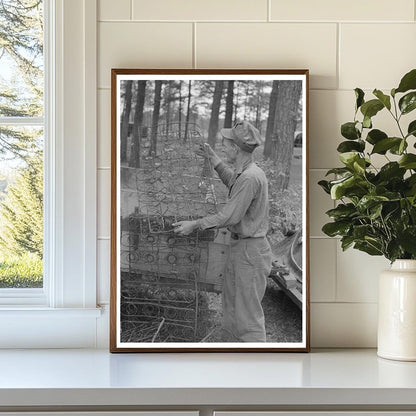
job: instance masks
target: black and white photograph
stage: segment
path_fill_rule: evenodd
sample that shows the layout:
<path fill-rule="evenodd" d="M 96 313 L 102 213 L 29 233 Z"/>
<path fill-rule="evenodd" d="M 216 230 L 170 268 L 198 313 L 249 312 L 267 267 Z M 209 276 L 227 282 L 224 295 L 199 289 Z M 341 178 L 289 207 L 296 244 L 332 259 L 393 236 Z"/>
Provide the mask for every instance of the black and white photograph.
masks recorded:
<path fill-rule="evenodd" d="M 308 70 L 156 70 L 112 69 L 112 188 L 111 225 L 111 300 L 110 351 L 115 352 L 154 351 L 309 351 L 309 283 L 307 145 Z"/>

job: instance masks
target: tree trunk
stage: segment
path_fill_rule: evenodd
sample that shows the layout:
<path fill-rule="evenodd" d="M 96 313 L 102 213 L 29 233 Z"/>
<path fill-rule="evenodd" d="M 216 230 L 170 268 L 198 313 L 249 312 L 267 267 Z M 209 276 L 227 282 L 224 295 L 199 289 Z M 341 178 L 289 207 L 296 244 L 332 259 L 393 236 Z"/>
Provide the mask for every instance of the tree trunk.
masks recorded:
<path fill-rule="evenodd" d="M 294 137 L 297 121 L 297 115 L 302 89 L 302 85 L 301 81 L 280 81 L 276 112 L 275 125 L 274 131 L 277 139 L 272 151 L 272 158 L 276 161 L 276 165 L 279 175 L 277 185 L 277 190 L 286 190 L 289 184 L 292 156 L 293 158 Z"/>
<path fill-rule="evenodd" d="M 255 126 L 259 131 L 261 134 L 261 119 L 260 121 L 261 115 L 262 98 L 263 92 L 263 82 L 261 81 L 259 81 L 257 95 L 257 96 L 256 117 Z"/>
<path fill-rule="evenodd" d="M 227 90 L 226 107 L 224 124 L 224 128 L 228 128 L 232 127 L 232 123 L 234 107 L 234 81 L 228 81 Z"/>
<path fill-rule="evenodd" d="M 168 81 L 168 83 L 166 89 L 165 101 L 166 109 L 166 127 L 165 134 L 167 138 L 169 135 L 170 116 L 171 100 L 171 85 L 172 81 Z"/>
<path fill-rule="evenodd" d="M 146 81 L 138 81 L 138 86 L 136 100 L 134 118 L 133 132 L 132 149 L 131 153 L 129 167 L 140 167 L 140 150 L 142 129 L 143 113 L 145 98 Z"/>
<path fill-rule="evenodd" d="M 127 141 L 128 135 L 130 114 L 131 110 L 132 92 L 132 85 L 133 81 L 126 81 L 125 85 L 125 89 L 124 106 L 122 115 L 121 119 L 120 138 L 120 159 L 121 163 L 127 162 Z"/>
<path fill-rule="evenodd" d="M 271 158 L 272 152 L 274 139 L 273 135 L 275 123 L 278 92 L 279 81 L 273 81 L 269 104 L 269 110 L 265 138 L 265 142 L 263 154 L 265 159 Z"/>
<path fill-rule="evenodd" d="M 236 83 L 236 96 L 234 108 L 234 119 L 233 124 L 236 124 L 238 117 L 238 110 L 239 92 L 239 85 L 240 85 L 237 81 Z"/>
<path fill-rule="evenodd" d="M 187 110 L 185 128 L 184 140 L 186 143 L 188 136 L 188 128 L 190 116 L 190 111 L 191 93 L 191 85 L 192 81 L 189 81 L 188 88 L 188 95 Z"/>
<path fill-rule="evenodd" d="M 157 135 L 158 131 L 157 130 L 158 126 L 160 109 L 161 99 L 161 93 L 162 81 L 155 81 L 155 92 L 154 105 L 152 119 L 151 142 L 150 150 L 149 154 L 157 155 Z"/>
<path fill-rule="evenodd" d="M 219 113 L 220 107 L 223 88 L 223 81 L 215 81 L 215 88 L 214 92 L 212 105 L 211 109 L 211 113 L 208 131 L 208 142 L 212 148 L 215 148 L 217 132 L 218 132 L 219 117 Z"/>
<path fill-rule="evenodd" d="M 178 122 L 179 120 L 178 131 L 178 138 L 180 141 L 181 137 L 181 132 L 182 114 L 182 81 L 180 81 L 179 84 L 179 115 Z"/>

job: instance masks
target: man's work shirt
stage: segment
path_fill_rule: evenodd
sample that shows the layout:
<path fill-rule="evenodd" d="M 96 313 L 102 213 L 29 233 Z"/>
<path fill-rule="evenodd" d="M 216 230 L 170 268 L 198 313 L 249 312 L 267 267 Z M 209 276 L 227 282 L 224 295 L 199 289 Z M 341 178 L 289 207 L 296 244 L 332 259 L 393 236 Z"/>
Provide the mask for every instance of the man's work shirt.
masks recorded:
<path fill-rule="evenodd" d="M 268 184 L 266 176 L 262 169 L 253 162 L 249 161 L 239 171 L 235 171 L 221 161 L 215 168 L 221 180 L 229 188 L 229 199 L 218 213 L 198 220 L 198 225 L 200 229 L 217 228 L 223 228 L 227 227 L 230 231 L 237 234 L 241 237 L 265 237 L 268 230 L 269 204 L 268 197 Z"/>

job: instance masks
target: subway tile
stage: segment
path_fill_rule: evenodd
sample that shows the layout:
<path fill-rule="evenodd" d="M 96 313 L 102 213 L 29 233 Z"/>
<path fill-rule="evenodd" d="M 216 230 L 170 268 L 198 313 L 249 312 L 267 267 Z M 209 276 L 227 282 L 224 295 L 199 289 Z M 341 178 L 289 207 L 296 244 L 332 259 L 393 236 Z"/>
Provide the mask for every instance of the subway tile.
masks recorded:
<path fill-rule="evenodd" d="M 98 20 L 130 20 L 131 16 L 131 0 L 116 0 L 118 1 L 110 0 L 99 0 L 98 5 Z"/>
<path fill-rule="evenodd" d="M 109 238 L 104 240 L 97 240 L 97 290 L 98 304 L 105 304 L 109 302 L 110 298 L 110 242 Z"/>
<path fill-rule="evenodd" d="M 133 19 L 138 20 L 267 20 L 267 0 L 228 0 L 225 2 L 221 0 L 200 0 L 196 1 L 190 0 L 153 0 L 150 2 L 147 0 L 133 0 Z"/>
<path fill-rule="evenodd" d="M 97 178 L 98 188 L 98 204 L 97 209 L 98 233 L 98 237 L 102 237 L 106 238 L 110 237 L 110 224 L 111 202 L 111 172 L 108 168 L 107 170 L 98 170 Z"/>
<path fill-rule="evenodd" d="M 330 197 L 318 184 L 319 181 L 325 178 L 325 171 L 319 170 L 309 170 L 309 194 L 310 236 L 313 237 L 326 235 L 320 230 L 324 224 L 330 221 L 330 218 L 324 213 L 328 210 L 334 208 L 334 202 Z"/>
<path fill-rule="evenodd" d="M 98 168 L 107 168 L 111 166 L 111 91 L 108 89 L 104 90 L 98 90 L 98 141 L 97 145 L 98 159 Z"/>
<path fill-rule="evenodd" d="M 384 270 L 389 268 L 389 261 L 381 256 L 371 256 L 366 253 L 351 248 L 343 252 L 340 243 L 337 246 L 337 287 L 336 300 L 339 302 L 377 302 L 378 290 L 378 280 L 380 273 Z"/>
<path fill-rule="evenodd" d="M 310 69 L 310 84 L 312 88 L 336 88 L 337 82 L 336 58 L 337 42 L 336 24 L 313 24 L 263 23 L 202 23 L 197 25 L 196 34 L 196 49 L 197 57 L 196 62 L 198 68 L 246 68 L 283 69 L 305 68 Z M 319 45 L 319 53 L 317 53 L 317 45 Z"/>
<path fill-rule="evenodd" d="M 340 129 L 342 123 L 353 120 L 354 114 L 355 95 L 353 91 L 332 91 L 316 90 L 310 92 L 310 115 L 309 120 L 310 124 L 309 129 L 309 168 L 329 169 L 341 165 L 336 149 L 342 140 Z"/>
<path fill-rule="evenodd" d="M 416 58 L 416 50 L 414 46 L 416 42 L 416 25 L 412 24 L 341 24 L 340 33 L 340 87 L 345 89 L 354 88 L 358 86 L 363 89 L 390 89 L 398 86 L 401 77 L 415 66 Z"/>
<path fill-rule="evenodd" d="M 324 348 L 328 347 L 333 348 L 368 348 L 377 346 L 377 304 L 361 303 L 311 303 L 311 346 L 314 348 Z"/>
<path fill-rule="evenodd" d="M 309 21 L 318 20 L 345 21 L 351 20 L 358 21 L 413 21 L 414 13 L 414 0 L 395 0 L 394 2 L 389 0 L 367 0 L 363 2 L 362 0 L 339 0 L 335 2 L 332 0 L 317 0 L 313 1 L 307 0 L 292 0 L 289 2 L 285 0 L 271 0 L 271 20 L 305 20 Z"/>
<path fill-rule="evenodd" d="M 336 266 L 336 245 L 340 242 L 336 239 L 310 239 L 310 286 L 311 290 L 310 295 L 312 302 L 331 302 L 335 301 Z"/>
<path fill-rule="evenodd" d="M 123 23 L 101 22 L 99 26 L 99 44 L 98 48 L 99 60 L 99 75 L 98 84 L 100 88 L 109 88 L 111 84 L 111 68 L 192 68 L 192 23 Z"/>

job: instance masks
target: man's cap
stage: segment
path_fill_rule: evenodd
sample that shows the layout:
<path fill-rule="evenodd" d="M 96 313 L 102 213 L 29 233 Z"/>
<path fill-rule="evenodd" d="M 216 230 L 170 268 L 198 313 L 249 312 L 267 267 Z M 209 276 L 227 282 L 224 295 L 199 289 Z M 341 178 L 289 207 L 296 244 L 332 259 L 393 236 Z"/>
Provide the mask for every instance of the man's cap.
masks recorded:
<path fill-rule="evenodd" d="M 224 128 L 220 130 L 223 137 L 233 141 L 238 146 L 243 150 L 250 153 L 253 152 L 256 147 L 260 145 L 263 141 L 259 132 L 258 129 L 248 122 L 243 120 L 242 122 L 238 122 L 231 128 Z"/>

